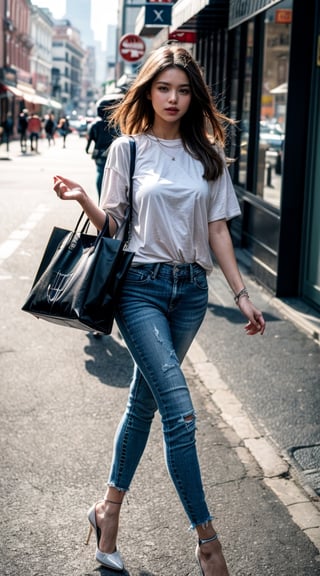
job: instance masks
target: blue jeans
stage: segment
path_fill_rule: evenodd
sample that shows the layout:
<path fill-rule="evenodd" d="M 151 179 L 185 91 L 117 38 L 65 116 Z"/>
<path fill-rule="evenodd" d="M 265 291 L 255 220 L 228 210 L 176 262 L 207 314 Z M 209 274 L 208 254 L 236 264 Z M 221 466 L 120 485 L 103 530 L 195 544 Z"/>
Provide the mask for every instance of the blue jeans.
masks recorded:
<path fill-rule="evenodd" d="M 128 490 L 146 445 L 155 412 L 159 410 L 162 424 L 166 465 L 192 527 L 205 523 L 212 518 L 206 504 L 195 443 L 196 422 L 194 409 L 186 381 L 181 368 L 181 364 L 205 316 L 208 300 L 208 290 L 205 270 L 196 264 L 173 265 L 169 264 L 148 264 L 140 266 L 132 266 L 125 281 L 117 308 L 116 321 L 135 363 L 126 410 L 119 425 L 114 442 L 114 452 L 108 484 L 122 491 Z"/>

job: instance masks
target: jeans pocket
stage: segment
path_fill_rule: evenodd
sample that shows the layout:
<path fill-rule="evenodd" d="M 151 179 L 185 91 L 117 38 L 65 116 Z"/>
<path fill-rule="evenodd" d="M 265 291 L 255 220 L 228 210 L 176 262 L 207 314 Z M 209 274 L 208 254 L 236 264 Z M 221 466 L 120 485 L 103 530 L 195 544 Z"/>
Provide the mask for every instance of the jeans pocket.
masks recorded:
<path fill-rule="evenodd" d="M 146 269 L 138 267 L 131 267 L 128 272 L 126 278 L 126 282 L 134 284 L 146 284 L 149 280 L 153 271 Z"/>
<path fill-rule="evenodd" d="M 195 285 L 199 288 L 203 290 L 208 290 L 208 286 L 206 270 L 200 268 L 196 270 L 195 269 L 193 276 L 193 281 Z"/>

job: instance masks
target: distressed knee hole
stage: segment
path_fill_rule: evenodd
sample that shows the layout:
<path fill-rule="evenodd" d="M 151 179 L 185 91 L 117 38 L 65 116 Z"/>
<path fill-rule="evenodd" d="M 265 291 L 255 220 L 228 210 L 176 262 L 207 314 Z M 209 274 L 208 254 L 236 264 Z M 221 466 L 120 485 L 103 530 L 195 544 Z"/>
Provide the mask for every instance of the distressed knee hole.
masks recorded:
<path fill-rule="evenodd" d="M 184 419 L 186 422 L 190 422 L 190 421 L 194 420 L 194 414 L 192 414 L 185 416 Z"/>
<path fill-rule="evenodd" d="M 190 432 L 195 430 L 196 428 L 196 417 L 194 412 L 191 412 L 193 413 L 183 415 L 181 419 L 181 421 L 183 421 L 187 430 L 190 431 Z"/>

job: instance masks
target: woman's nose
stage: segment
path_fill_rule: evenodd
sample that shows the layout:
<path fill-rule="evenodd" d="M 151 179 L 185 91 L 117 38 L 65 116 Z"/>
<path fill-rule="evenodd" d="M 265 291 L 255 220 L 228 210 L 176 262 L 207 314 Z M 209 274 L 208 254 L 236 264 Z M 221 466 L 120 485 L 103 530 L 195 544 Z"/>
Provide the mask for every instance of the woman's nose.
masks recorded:
<path fill-rule="evenodd" d="M 171 90 L 169 95 L 169 99 L 172 103 L 173 102 L 177 101 L 177 92 L 175 90 Z"/>

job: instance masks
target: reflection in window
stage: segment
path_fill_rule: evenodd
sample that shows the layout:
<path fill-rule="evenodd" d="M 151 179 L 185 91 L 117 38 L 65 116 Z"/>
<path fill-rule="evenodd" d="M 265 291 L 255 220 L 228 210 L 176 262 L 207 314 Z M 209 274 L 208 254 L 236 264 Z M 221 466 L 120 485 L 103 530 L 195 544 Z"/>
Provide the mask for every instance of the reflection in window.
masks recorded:
<path fill-rule="evenodd" d="M 253 39 L 254 27 L 253 22 L 249 22 L 247 33 L 247 41 L 245 63 L 244 86 L 244 90 L 242 106 L 242 118 L 240 128 L 240 151 L 239 174 L 239 184 L 245 187 L 247 178 L 248 141 L 249 133 L 249 122 L 251 99 L 252 72 L 253 52 Z"/>
<path fill-rule="evenodd" d="M 232 75 L 231 73 L 232 81 L 231 91 L 230 112 L 230 116 L 234 119 L 236 119 L 237 109 L 237 103 L 239 84 L 239 65 L 240 43 L 240 29 L 238 28 L 235 32 L 234 49 L 233 53 L 232 66 Z"/>
<path fill-rule="evenodd" d="M 231 77 L 232 79 L 230 95 L 230 110 L 229 114 L 232 119 L 236 121 L 238 120 L 237 116 L 238 102 L 238 94 L 240 78 L 239 79 L 240 72 L 239 68 L 240 64 L 240 28 L 238 28 L 235 32 L 233 55 L 232 64 L 232 70 Z M 229 156 L 233 159 L 237 157 L 237 145 L 236 141 L 237 135 L 237 129 L 230 129 L 231 138 L 230 147 L 228 152 Z M 233 178 L 234 176 L 234 170 L 235 166 L 231 164 L 230 171 Z"/>
<path fill-rule="evenodd" d="M 265 12 L 265 33 L 262 88 L 261 93 L 258 177 L 257 194 L 265 200 L 275 206 L 280 208 L 280 203 L 282 179 L 282 170 L 285 140 L 285 127 L 289 62 L 292 8 L 292 1 L 285 1 L 285 8 L 273 7 Z"/>

